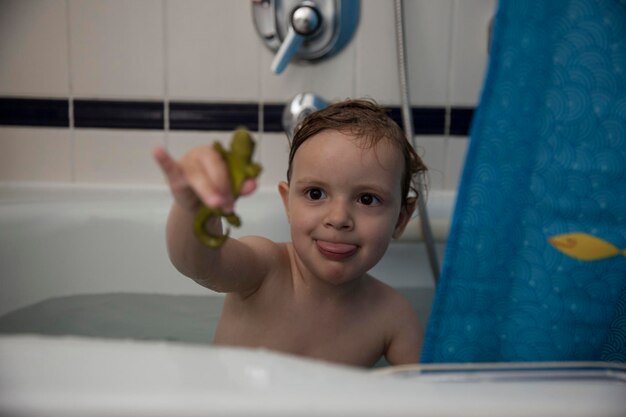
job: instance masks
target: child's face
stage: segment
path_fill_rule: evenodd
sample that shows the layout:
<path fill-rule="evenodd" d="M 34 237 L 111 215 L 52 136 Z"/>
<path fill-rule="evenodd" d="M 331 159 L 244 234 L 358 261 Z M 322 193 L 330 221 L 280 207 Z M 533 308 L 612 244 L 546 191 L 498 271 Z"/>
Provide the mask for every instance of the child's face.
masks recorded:
<path fill-rule="evenodd" d="M 401 208 L 401 180 L 404 162 L 401 153 L 385 140 L 371 148 L 362 148 L 354 137 L 332 130 L 326 130 L 310 138 L 300 146 L 294 157 L 290 183 L 281 183 L 280 190 L 291 227 L 292 241 L 301 265 L 316 276 L 334 284 L 340 284 L 361 277 L 379 261 L 385 252 L 392 237 L 399 237 L 413 212 Z"/>

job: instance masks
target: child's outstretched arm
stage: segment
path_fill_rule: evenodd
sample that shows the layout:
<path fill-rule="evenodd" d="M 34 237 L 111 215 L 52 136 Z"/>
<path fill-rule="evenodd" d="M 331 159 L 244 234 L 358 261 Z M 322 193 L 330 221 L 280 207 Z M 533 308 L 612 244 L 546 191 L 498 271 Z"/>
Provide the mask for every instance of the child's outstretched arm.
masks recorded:
<path fill-rule="evenodd" d="M 194 220 L 198 209 L 204 205 L 222 209 L 226 212 L 232 212 L 235 200 L 232 194 L 227 166 L 220 153 L 210 146 L 203 146 L 193 149 L 177 161 L 162 148 L 155 148 L 153 155 L 163 172 L 169 184 L 174 201 L 168 218 L 167 229 L 167 245 L 170 258 L 175 267 L 183 274 L 190 277 L 202 285 L 217 291 L 246 293 L 255 291 L 269 270 L 266 251 L 271 249 L 270 241 L 260 238 L 228 239 L 220 249 L 209 249 L 196 238 L 193 229 Z M 205 225 L 210 235 L 219 235 L 223 233 L 220 217 L 209 218 Z M 247 195 L 255 190 L 257 183 L 253 180 L 248 180 L 242 187 L 240 195 Z"/>

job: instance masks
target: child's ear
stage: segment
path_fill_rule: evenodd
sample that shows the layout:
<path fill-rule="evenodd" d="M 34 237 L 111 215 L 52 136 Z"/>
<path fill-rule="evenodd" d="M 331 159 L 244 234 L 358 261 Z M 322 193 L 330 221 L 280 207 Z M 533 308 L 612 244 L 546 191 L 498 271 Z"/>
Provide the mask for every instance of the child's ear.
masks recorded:
<path fill-rule="evenodd" d="M 278 186 L 278 190 L 281 197 L 287 218 L 290 223 L 289 208 L 289 201 L 288 197 L 289 193 L 289 185 L 286 181 L 281 181 Z"/>
<path fill-rule="evenodd" d="M 401 236 L 410 220 L 414 211 L 415 211 L 417 199 L 415 198 L 407 198 L 406 204 L 402 207 L 396 224 L 394 230 L 392 237 L 397 240 Z"/>

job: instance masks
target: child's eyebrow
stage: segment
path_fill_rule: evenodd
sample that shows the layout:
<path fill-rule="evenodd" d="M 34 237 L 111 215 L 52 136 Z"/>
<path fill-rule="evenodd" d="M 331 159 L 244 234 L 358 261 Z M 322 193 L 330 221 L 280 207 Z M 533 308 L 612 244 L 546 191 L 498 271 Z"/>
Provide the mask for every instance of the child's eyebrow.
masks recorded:
<path fill-rule="evenodd" d="M 302 177 L 295 181 L 296 184 L 305 184 L 309 185 L 311 184 L 320 185 L 324 185 L 325 183 L 319 179 L 314 177 Z"/>
<path fill-rule="evenodd" d="M 393 195 L 393 191 L 389 190 L 389 188 L 383 185 L 378 184 L 369 182 L 364 182 L 362 183 L 356 183 L 352 184 L 352 188 L 361 192 L 368 193 L 372 193 L 377 195 L 381 197 L 387 197 Z M 296 186 L 317 186 L 321 188 L 324 188 L 329 185 L 325 182 L 317 178 L 308 176 L 310 177 L 306 177 L 300 178 L 294 182 Z"/>
<path fill-rule="evenodd" d="M 368 183 L 364 183 L 362 184 L 356 184 L 354 188 L 361 190 L 366 193 L 370 193 L 375 194 L 381 197 L 390 197 L 394 193 L 387 187 L 381 185 Z"/>

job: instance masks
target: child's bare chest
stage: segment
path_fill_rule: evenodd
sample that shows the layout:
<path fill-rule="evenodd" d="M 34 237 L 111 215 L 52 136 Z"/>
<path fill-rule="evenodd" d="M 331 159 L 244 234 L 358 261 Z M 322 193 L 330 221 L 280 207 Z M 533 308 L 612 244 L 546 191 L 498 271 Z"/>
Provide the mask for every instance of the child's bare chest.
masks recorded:
<path fill-rule="evenodd" d="M 271 297 L 267 296 L 241 302 L 235 299 L 227 299 L 215 339 L 216 343 L 221 344 L 255 347 L 262 347 L 278 351 L 338 362 L 367 366 L 374 363 L 384 353 L 385 345 L 383 330 L 376 322 L 376 315 L 355 306 L 326 303 L 313 299 L 296 299 L 288 297 Z"/>

